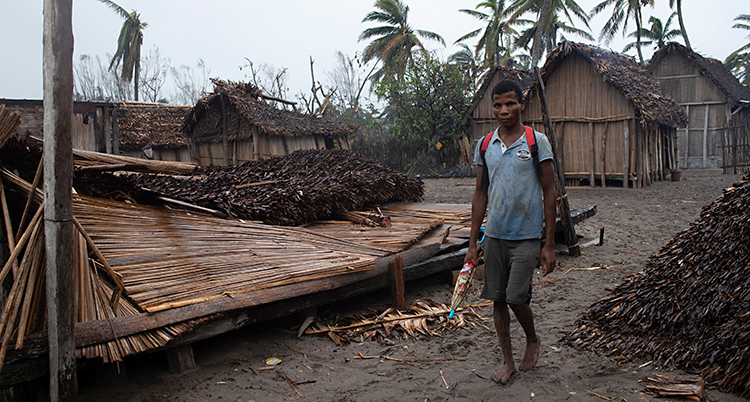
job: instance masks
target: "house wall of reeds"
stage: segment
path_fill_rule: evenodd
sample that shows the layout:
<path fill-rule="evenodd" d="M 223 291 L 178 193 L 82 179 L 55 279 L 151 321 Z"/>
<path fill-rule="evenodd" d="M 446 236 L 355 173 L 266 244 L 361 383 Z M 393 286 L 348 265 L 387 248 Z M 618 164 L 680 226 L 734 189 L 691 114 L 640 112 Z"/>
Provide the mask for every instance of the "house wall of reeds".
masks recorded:
<path fill-rule="evenodd" d="M 74 112 L 72 118 L 72 134 L 73 148 L 83 150 L 100 152 L 113 153 L 113 139 L 116 134 L 112 128 L 114 104 L 101 102 L 74 102 Z M 7 109 L 20 115 L 22 119 L 14 134 L 23 137 L 31 136 L 43 139 L 44 113 L 43 100 L 22 100 L 0 99 L 0 103 L 5 104 Z"/>
<path fill-rule="evenodd" d="M 350 143 L 347 135 L 333 136 L 329 137 L 315 134 L 295 133 L 276 135 L 269 134 L 243 117 L 240 113 L 226 112 L 226 125 L 223 118 L 224 114 L 215 109 L 204 114 L 194 127 L 192 138 L 192 160 L 202 165 L 216 165 L 239 164 L 244 162 L 286 155 L 298 150 L 339 148 L 350 149 Z"/>
<path fill-rule="evenodd" d="M 677 133 L 678 139 L 677 150 L 680 168 L 727 168 L 742 165 L 746 166 L 750 160 L 748 153 L 748 138 L 750 134 L 750 111 L 742 105 L 738 105 L 724 94 L 717 86 L 680 52 L 672 52 L 667 54 L 657 63 L 650 66 L 651 73 L 665 91 L 680 105 L 684 107 L 689 119 L 688 127 L 679 129 Z"/>
<path fill-rule="evenodd" d="M 611 185 L 636 188 L 651 184 L 652 180 L 662 180 L 672 167 L 675 129 L 643 121 L 631 102 L 615 87 L 602 79 L 587 62 L 577 55 L 572 54 L 563 59 L 545 78 L 547 100 L 555 136 L 558 162 L 562 165 L 567 186 L 590 185 Z M 539 92 L 535 86 L 528 93 L 522 121 L 540 132 L 545 132 Z"/>

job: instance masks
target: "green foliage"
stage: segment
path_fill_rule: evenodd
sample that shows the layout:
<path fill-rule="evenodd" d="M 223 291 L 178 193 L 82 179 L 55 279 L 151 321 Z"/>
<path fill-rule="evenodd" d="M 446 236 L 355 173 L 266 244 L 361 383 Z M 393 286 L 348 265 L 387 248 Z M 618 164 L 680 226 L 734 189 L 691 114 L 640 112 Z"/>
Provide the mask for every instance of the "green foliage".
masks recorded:
<path fill-rule="evenodd" d="M 456 165 L 461 158 L 460 139 L 465 136 L 465 127 L 461 126 L 460 122 L 469 106 L 475 88 L 457 66 L 439 60 L 429 55 L 421 55 L 414 58 L 413 63 L 407 66 L 402 81 L 391 78 L 382 79 L 374 88 L 375 95 L 389 103 L 382 115 L 387 124 L 387 137 L 382 151 L 390 164 L 403 167 L 419 158 L 430 166 Z"/>
<path fill-rule="evenodd" d="M 747 43 L 729 55 L 724 62 L 725 66 L 745 85 L 750 85 L 750 43 Z M 739 22 L 732 27 L 735 28 L 750 31 L 750 14 L 739 14 L 734 20 Z M 746 39 L 750 40 L 750 35 L 748 35 Z"/>

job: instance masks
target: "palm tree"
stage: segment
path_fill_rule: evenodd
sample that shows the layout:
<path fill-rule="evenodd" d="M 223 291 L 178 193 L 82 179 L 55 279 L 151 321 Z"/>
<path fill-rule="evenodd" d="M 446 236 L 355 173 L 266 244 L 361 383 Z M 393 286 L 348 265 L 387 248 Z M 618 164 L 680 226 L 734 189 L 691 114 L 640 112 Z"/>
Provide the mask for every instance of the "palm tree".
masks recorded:
<path fill-rule="evenodd" d="M 609 44 L 621 27 L 624 35 L 627 30 L 628 21 L 631 17 L 635 20 L 636 26 L 636 47 L 640 62 L 643 62 L 643 57 L 641 49 L 641 30 L 642 22 L 641 5 L 651 5 L 653 8 L 654 0 L 604 0 L 593 8 L 590 14 L 592 17 L 600 13 L 610 6 L 613 7 L 612 15 L 601 30 L 599 38 L 600 41 L 604 40 L 605 45 Z"/>
<path fill-rule="evenodd" d="M 129 82 L 134 81 L 134 95 L 136 102 L 138 99 L 138 88 L 140 68 L 140 57 L 143 40 L 143 30 L 148 24 L 140 21 L 140 14 L 134 10 L 129 13 L 119 5 L 110 0 L 98 0 L 111 8 L 125 20 L 121 29 L 118 41 L 118 47 L 110 63 L 109 69 L 111 70 L 113 66 L 117 70 L 122 62 L 120 77 L 122 81 Z"/>
<path fill-rule="evenodd" d="M 591 41 L 594 40 L 593 36 L 586 31 L 568 25 L 563 21 L 559 21 L 556 16 L 547 29 L 540 30 L 543 32 L 548 32 L 548 34 L 542 36 L 539 43 L 540 49 L 537 50 L 535 59 L 532 64 L 536 65 L 541 57 L 541 50 L 550 51 L 558 43 L 558 34 L 561 40 L 568 40 L 564 33 L 574 34 Z M 532 44 L 532 54 L 534 54 L 533 47 L 533 42 L 538 30 L 539 21 L 535 22 L 529 21 L 527 23 L 532 25 L 529 28 L 522 30 L 515 42 L 516 48 L 528 49 L 530 44 Z"/>
<path fill-rule="evenodd" d="M 362 60 L 366 63 L 376 58 L 382 62 L 382 68 L 372 76 L 373 80 L 378 81 L 387 75 L 395 75 L 401 80 L 407 64 L 412 61 L 412 48 L 416 47 L 424 53 L 424 47 L 419 37 L 434 40 L 445 46 L 445 41 L 441 36 L 433 32 L 411 28 L 407 20 L 409 7 L 399 0 L 377 0 L 374 5 L 377 10 L 367 14 L 361 22 L 372 22 L 385 23 L 386 25 L 366 29 L 360 34 L 359 41 L 376 38 L 365 47 Z"/>
<path fill-rule="evenodd" d="M 750 43 L 748 43 L 739 48 L 729 55 L 724 62 L 725 66 L 733 72 L 744 85 L 750 85 Z M 736 23 L 733 27 L 734 28 L 750 31 L 750 14 L 741 14 L 734 18 L 734 21 L 745 21 Z M 750 41 L 750 33 L 746 38 Z"/>
<path fill-rule="evenodd" d="M 512 22 L 507 19 L 509 12 L 505 7 L 505 0 L 495 0 L 491 1 L 484 1 L 476 5 L 475 10 L 465 9 L 458 10 L 487 23 L 484 28 L 479 28 L 464 35 L 456 40 L 454 44 L 479 36 L 480 36 L 476 46 L 477 53 L 484 52 L 483 68 L 493 67 L 499 65 L 501 57 L 500 52 L 504 50 L 506 54 L 510 53 L 510 49 L 502 49 L 504 41 L 504 34 L 515 35 L 518 33 L 511 27 Z M 476 10 L 483 8 L 489 9 L 487 14 Z"/>
<path fill-rule="evenodd" d="M 476 83 L 482 70 L 483 70 L 481 52 L 477 51 L 473 52 L 469 46 L 464 43 L 460 43 L 461 50 L 458 51 L 449 56 L 448 62 L 457 66 L 463 73 L 472 86 Z"/>
<path fill-rule="evenodd" d="M 676 10 L 681 33 L 683 37 L 685 44 L 688 48 L 692 48 L 691 47 L 684 24 L 682 13 L 682 0 L 670 0 L 669 3 L 670 8 L 673 8 L 676 4 Z"/>
<path fill-rule="evenodd" d="M 589 33 L 581 29 L 576 28 L 573 20 L 573 16 L 577 17 L 589 29 L 589 15 L 573 0 L 515 0 L 508 9 L 513 12 L 509 20 L 516 21 L 518 17 L 525 13 L 531 13 L 537 15 L 531 28 L 524 31 L 516 42 L 517 46 L 526 48 L 532 41 L 532 65 L 535 66 L 541 58 L 543 49 L 549 50 L 554 47 L 557 42 L 558 31 L 562 31 L 582 36 L 587 39 L 592 38 Z M 564 15 L 570 26 L 560 19 L 560 15 Z"/>
<path fill-rule="evenodd" d="M 672 39 L 681 35 L 681 31 L 677 29 L 669 30 L 673 17 L 675 17 L 676 13 L 672 13 L 665 24 L 662 24 L 661 20 L 653 16 L 649 17 L 649 22 L 651 25 L 651 29 L 642 28 L 640 33 L 642 46 L 653 45 L 656 50 L 660 49 L 671 43 L 675 43 Z M 632 42 L 623 47 L 623 52 L 629 51 L 637 46 L 637 42 Z M 628 35 L 628 37 L 636 38 L 637 32 L 633 32 Z"/>

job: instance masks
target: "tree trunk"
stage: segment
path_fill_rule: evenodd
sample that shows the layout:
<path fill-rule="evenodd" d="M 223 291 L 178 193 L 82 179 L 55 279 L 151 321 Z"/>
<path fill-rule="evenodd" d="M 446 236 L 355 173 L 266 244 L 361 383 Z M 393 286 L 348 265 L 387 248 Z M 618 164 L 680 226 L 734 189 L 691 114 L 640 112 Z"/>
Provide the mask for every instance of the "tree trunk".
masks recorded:
<path fill-rule="evenodd" d="M 634 15 L 636 24 L 637 42 L 637 51 L 640 63 L 644 62 L 641 46 L 641 20 L 640 3 L 638 3 L 634 11 Z"/>
<path fill-rule="evenodd" d="M 688 48 L 692 48 L 691 47 L 683 20 L 682 11 L 682 0 L 676 0 L 676 4 L 678 19 L 680 27 L 681 32 L 685 42 L 685 44 Z"/>
<path fill-rule="evenodd" d="M 547 19 L 551 5 L 551 0 L 544 0 L 539 15 L 536 31 L 534 37 L 532 49 L 532 61 L 531 66 L 536 67 L 542 55 L 541 56 L 543 45 L 543 33 L 549 22 Z"/>

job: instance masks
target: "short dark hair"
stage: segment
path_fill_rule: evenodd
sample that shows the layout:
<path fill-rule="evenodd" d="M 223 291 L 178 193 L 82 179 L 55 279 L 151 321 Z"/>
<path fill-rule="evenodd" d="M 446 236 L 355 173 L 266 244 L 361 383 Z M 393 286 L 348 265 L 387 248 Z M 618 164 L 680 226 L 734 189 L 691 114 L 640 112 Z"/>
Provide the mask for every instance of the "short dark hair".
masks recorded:
<path fill-rule="evenodd" d="M 517 81 L 508 79 L 501 80 L 493 87 L 492 96 L 496 95 L 501 95 L 510 92 L 515 92 L 518 100 L 520 103 L 523 99 L 523 91 L 520 84 Z"/>

